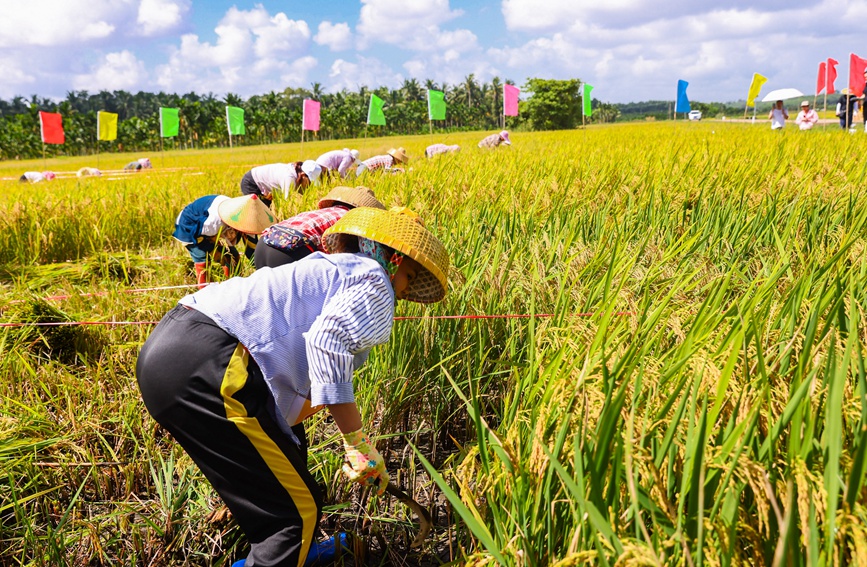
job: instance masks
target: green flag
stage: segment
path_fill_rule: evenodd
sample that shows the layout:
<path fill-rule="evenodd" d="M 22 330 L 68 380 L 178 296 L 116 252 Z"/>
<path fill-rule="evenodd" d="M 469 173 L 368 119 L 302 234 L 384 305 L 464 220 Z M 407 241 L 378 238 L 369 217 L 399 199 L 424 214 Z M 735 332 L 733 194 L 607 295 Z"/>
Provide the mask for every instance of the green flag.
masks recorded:
<path fill-rule="evenodd" d="M 433 90 L 428 90 L 429 120 L 446 120 L 446 103 L 444 99 L 444 92 Z"/>
<path fill-rule="evenodd" d="M 227 122 L 229 135 L 244 135 L 246 132 L 244 122 L 244 110 L 238 107 L 228 106 L 226 108 Z"/>
<path fill-rule="evenodd" d="M 383 126 L 387 124 L 385 118 L 383 111 L 383 100 L 374 94 L 371 94 L 367 123 L 373 125 L 379 125 Z"/>
<path fill-rule="evenodd" d="M 179 131 L 179 109 L 175 108 L 170 108 L 160 107 L 160 137 L 174 137 L 178 135 Z"/>
<path fill-rule="evenodd" d="M 592 113 L 591 100 L 590 94 L 594 87 L 588 84 L 589 83 L 584 83 L 583 86 L 582 103 L 583 101 L 583 116 L 590 117 Z"/>
<path fill-rule="evenodd" d="M 118 114 L 104 111 L 98 111 L 97 116 L 97 122 L 98 140 L 103 141 L 111 141 L 117 139 Z"/>

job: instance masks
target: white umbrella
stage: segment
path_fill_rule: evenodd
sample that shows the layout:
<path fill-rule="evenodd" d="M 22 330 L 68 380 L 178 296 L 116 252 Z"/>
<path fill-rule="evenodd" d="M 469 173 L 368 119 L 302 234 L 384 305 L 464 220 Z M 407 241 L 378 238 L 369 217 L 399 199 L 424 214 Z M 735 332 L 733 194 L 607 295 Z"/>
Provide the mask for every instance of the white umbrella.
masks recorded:
<path fill-rule="evenodd" d="M 774 90 L 768 93 L 763 97 L 762 102 L 773 102 L 779 100 L 783 100 L 805 96 L 802 92 L 794 88 L 783 88 L 781 89 Z"/>

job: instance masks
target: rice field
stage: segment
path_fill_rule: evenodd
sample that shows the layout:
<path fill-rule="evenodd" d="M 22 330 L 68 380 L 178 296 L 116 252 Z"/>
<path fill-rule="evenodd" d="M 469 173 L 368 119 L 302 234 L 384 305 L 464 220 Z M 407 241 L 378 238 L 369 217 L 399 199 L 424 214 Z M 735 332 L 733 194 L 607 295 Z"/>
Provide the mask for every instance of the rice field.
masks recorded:
<path fill-rule="evenodd" d="M 414 159 L 407 174 L 364 178 L 386 205 L 406 205 L 418 211 L 451 253 L 450 291 L 444 302 L 427 307 L 400 303 L 391 342 L 376 349 L 355 379 L 359 406 L 396 482 L 434 514 L 434 531 L 419 549 L 408 549 L 417 526 L 413 514 L 390 498 L 372 498 L 341 477 L 342 451 L 334 425 L 321 413 L 310 422 L 310 466 L 328 494 L 321 535 L 351 531 L 359 543 L 345 565 L 720 565 L 867 565 L 867 372 L 865 368 L 867 284 L 867 136 L 826 131 L 773 133 L 765 126 L 706 122 L 629 124 L 566 132 L 512 133 L 513 146 L 485 153 L 474 146 L 484 133 L 280 145 L 149 155 L 156 169 L 145 173 L 24 184 L 0 182 L 0 322 L 117 322 L 121 325 L 0 327 L 0 565 L 227 565 L 245 555 L 246 542 L 213 490 L 183 451 L 148 417 L 134 381 L 135 355 L 153 326 L 193 283 L 188 253 L 169 237 L 174 219 L 183 205 L 204 194 L 238 195 L 240 178 L 252 165 L 314 157 L 333 147 L 357 147 L 365 158 L 401 144 Z M 68 171 L 97 164 L 94 157 L 0 164 L 0 177 L 17 177 L 26 169 Z M 326 186 L 274 201 L 279 219 L 313 207 Z M 436 141 L 462 144 L 463 152 L 424 161 L 423 148 Z M 115 170 L 140 155 L 104 154 L 98 167 Z M 440 315 L 531 315 L 528 318 L 440 319 Z"/>

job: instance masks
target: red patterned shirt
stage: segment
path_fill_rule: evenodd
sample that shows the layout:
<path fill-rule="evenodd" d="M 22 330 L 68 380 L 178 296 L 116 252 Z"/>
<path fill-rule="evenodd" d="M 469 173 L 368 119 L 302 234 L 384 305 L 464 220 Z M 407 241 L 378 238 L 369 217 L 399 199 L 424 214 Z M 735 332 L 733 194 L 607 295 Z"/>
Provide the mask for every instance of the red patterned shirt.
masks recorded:
<path fill-rule="evenodd" d="M 295 241 L 290 237 L 300 234 L 304 236 L 304 240 L 310 244 L 317 251 L 324 251 L 321 244 L 321 238 L 325 231 L 336 223 L 350 209 L 341 205 L 336 205 L 331 207 L 303 212 L 271 226 L 262 233 L 262 238 L 265 243 L 275 248 L 283 250 L 287 249 L 283 242 L 287 243 Z"/>
<path fill-rule="evenodd" d="M 391 155 L 385 154 L 383 155 L 374 156 L 362 162 L 363 165 L 367 171 L 375 171 L 384 168 L 388 168 L 394 165 L 394 159 Z"/>

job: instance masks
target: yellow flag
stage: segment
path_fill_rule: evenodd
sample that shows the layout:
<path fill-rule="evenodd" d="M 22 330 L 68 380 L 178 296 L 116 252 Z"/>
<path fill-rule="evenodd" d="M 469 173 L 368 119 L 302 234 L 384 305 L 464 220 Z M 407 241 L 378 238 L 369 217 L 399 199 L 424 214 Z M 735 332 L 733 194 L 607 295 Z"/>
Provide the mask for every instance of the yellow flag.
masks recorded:
<path fill-rule="evenodd" d="M 103 111 L 99 111 L 97 118 L 98 140 L 103 141 L 109 141 L 117 139 L 117 126 L 118 114 Z"/>
<path fill-rule="evenodd" d="M 767 78 L 755 72 L 748 92 L 747 101 L 747 107 L 753 107 L 756 99 L 763 85 L 767 80 Z"/>

